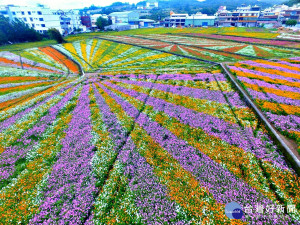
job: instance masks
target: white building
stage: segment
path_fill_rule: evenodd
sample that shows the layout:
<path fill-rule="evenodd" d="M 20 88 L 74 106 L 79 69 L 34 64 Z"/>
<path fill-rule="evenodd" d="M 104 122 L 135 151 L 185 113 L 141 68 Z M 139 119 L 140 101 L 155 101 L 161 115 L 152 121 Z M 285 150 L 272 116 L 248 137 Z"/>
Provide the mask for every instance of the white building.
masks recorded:
<path fill-rule="evenodd" d="M 138 25 L 139 23 L 139 13 L 135 11 L 126 11 L 122 12 L 114 12 L 110 14 L 109 15 L 112 21 L 112 24 L 125 23 L 132 25 Z"/>
<path fill-rule="evenodd" d="M 146 3 L 146 4 L 145 8 L 148 9 L 158 8 L 158 1 L 156 0 L 147 0 Z"/>
<path fill-rule="evenodd" d="M 185 26 L 199 27 L 206 26 L 214 26 L 216 17 L 214 16 L 208 16 L 207 14 L 203 14 L 200 12 L 197 13 L 190 16 L 187 16 L 185 22 Z"/>
<path fill-rule="evenodd" d="M 19 6 L 9 5 L 5 7 L 7 11 L 7 16 L 11 20 L 18 19 L 22 21 L 28 25 L 28 26 L 33 28 L 40 33 L 46 33 L 49 28 L 55 28 L 60 31 L 61 34 L 68 34 L 77 29 L 83 29 L 80 18 L 79 11 L 71 10 L 67 11 L 57 10 L 53 10 L 43 5 L 33 6 Z"/>
<path fill-rule="evenodd" d="M 181 27 L 185 26 L 185 24 L 186 18 L 190 15 L 186 14 L 177 14 L 173 12 L 170 12 L 170 17 L 165 18 L 165 27 Z"/>
<path fill-rule="evenodd" d="M 49 28 L 55 28 L 61 32 L 62 34 L 63 32 L 60 22 L 60 16 L 56 14 L 53 10 L 44 6 L 31 7 L 27 6 L 7 6 L 9 17 L 11 20 L 15 19 L 19 19 L 25 23 L 30 27 L 34 28 L 36 30 L 41 33 L 46 33 Z"/>
<path fill-rule="evenodd" d="M 242 5 L 241 7 L 237 7 L 237 9 L 232 11 L 225 10 L 227 9 L 225 8 L 220 8 L 216 14 L 217 18 L 217 24 L 220 26 L 228 27 L 232 26 L 239 27 L 255 27 L 257 26 L 257 22 L 260 15 L 260 7 L 255 5 L 256 6 L 248 6 Z"/>

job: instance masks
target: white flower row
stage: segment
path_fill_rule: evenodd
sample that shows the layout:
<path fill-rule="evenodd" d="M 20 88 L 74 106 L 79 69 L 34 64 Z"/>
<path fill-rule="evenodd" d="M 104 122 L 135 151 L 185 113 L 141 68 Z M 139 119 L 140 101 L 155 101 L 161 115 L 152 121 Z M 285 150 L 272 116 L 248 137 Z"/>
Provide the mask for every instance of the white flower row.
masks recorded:
<path fill-rule="evenodd" d="M 7 88 L 20 86 L 25 85 L 35 84 L 45 82 L 50 82 L 50 80 L 40 80 L 36 81 L 32 81 L 24 82 L 16 83 L 12 83 L 0 84 L 0 88 Z"/>

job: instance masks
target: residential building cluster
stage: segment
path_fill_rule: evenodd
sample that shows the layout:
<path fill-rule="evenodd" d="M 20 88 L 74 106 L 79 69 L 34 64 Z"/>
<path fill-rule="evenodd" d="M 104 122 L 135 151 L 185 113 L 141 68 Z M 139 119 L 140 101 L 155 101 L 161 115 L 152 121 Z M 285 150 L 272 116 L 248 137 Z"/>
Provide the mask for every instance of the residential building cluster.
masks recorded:
<path fill-rule="evenodd" d="M 166 27 L 203 27 L 208 26 L 231 27 L 262 27 L 260 26 L 269 27 L 279 27 L 285 25 L 286 21 L 291 20 L 296 20 L 300 26 L 300 4 L 290 7 L 283 5 L 276 5 L 270 8 L 263 10 L 258 6 L 249 6 L 243 5 L 234 10 L 230 11 L 226 9 L 226 6 L 220 6 L 218 10 L 214 16 L 209 16 L 205 14 L 198 13 L 193 15 L 183 14 L 178 14 L 171 12 L 169 17 L 165 18 L 164 23 Z"/>
<path fill-rule="evenodd" d="M 112 24 L 104 28 L 107 30 L 123 30 L 152 27 L 202 27 L 213 26 L 228 27 L 232 26 L 237 27 L 277 27 L 284 26 L 288 20 L 296 20 L 300 28 L 300 4 L 289 7 L 285 5 L 278 5 L 262 10 L 258 5 L 250 6 L 242 5 L 234 10 L 227 10 L 225 6 L 220 6 L 217 12 L 213 15 L 202 14 L 201 12 L 192 15 L 175 13 L 171 11 L 169 16 L 160 21 L 156 21 L 149 19 L 141 19 L 141 17 L 151 15 L 150 11 L 155 8 L 159 8 L 158 0 L 148 0 L 140 4 L 137 4 L 136 10 L 109 13 L 109 15 L 100 14 L 101 10 L 95 10 L 80 14 L 79 10 L 53 10 L 43 5 L 39 5 L 35 7 L 23 6 L 16 6 L 12 5 L 0 6 L 0 14 L 10 19 L 11 21 L 17 18 L 36 30 L 41 33 L 46 33 L 49 28 L 55 28 L 65 35 L 78 31 L 92 31 L 97 30 L 96 22 L 99 17 L 103 17 L 104 19 L 111 20 Z"/>
<path fill-rule="evenodd" d="M 7 17 L 11 21 L 15 19 L 22 21 L 28 25 L 28 26 L 33 28 L 40 33 L 46 33 L 49 28 L 55 28 L 63 34 L 69 34 L 77 30 L 85 30 L 85 28 L 82 24 L 80 15 L 78 10 L 69 10 L 65 11 L 61 10 L 54 10 L 47 7 L 43 5 L 39 5 L 35 7 L 23 6 L 8 5 L 0 7 L 0 15 Z"/>

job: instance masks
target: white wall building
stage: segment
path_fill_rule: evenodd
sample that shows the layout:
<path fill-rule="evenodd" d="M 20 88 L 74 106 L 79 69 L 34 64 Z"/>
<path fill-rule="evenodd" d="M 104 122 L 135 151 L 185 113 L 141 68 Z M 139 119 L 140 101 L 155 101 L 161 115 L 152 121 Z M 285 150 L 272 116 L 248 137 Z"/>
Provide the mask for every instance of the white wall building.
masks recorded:
<path fill-rule="evenodd" d="M 146 7 L 144 8 L 149 9 L 158 8 L 158 1 L 156 0 L 147 0 L 146 3 Z"/>
<path fill-rule="evenodd" d="M 112 21 L 112 24 L 125 23 L 132 25 L 138 25 L 139 21 L 139 13 L 135 11 L 126 11 L 122 12 L 114 12 L 110 14 L 109 15 Z"/>
<path fill-rule="evenodd" d="M 51 10 L 51 9 L 44 6 L 33 7 L 25 6 L 8 6 L 8 14 L 10 15 L 10 19 L 12 20 L 16 18 L 22 21 L 39 32 L 42 33 L 46 33 L 49 28 L 55 28 L 61 32 L 62 34 L 63 32 L 60 22 L 60 15 L 56 14 L 55 11 Z"/>
<path fill-rule="evenodd" d="M 6 6 L 7 14 L 10 20 L 17 19 L 21 20 L 29 26 L 33 28 L 40 33 L 46 33 L 49 28 L 55 28 L 60 31 L 61 34 L 68 34 L 77 29 L 84 29 L 81 24 L 81 20 L 80 18 L 79 11 L 73 10 L 66 11 L 58 10 L 53 10 L 45 6 L 41 5 L 35 7 L 27 6 L 19 6 L 9 5 Z"/>
<path fill-rule="evenodd" d="M 186 14 L 177 14 L 171 11 L 170 13 L 170 17 L 165 18 L 165 26 L 168 27 L 181 27 L 185 26 L 185 24 L 186 18 L 190 15 Z"/>

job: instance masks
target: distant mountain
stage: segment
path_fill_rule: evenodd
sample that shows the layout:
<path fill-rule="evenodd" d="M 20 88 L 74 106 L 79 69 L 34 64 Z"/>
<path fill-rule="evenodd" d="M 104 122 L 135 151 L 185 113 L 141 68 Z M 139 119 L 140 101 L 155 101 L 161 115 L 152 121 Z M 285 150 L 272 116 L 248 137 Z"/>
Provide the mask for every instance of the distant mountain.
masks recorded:
<path fill-rule="evenodd" d="M 295 4 L 300 3 L 300 0 L 290 0 L 284 3 L 285 4 L 289 6 L 291 6 Z"/>

